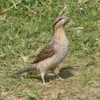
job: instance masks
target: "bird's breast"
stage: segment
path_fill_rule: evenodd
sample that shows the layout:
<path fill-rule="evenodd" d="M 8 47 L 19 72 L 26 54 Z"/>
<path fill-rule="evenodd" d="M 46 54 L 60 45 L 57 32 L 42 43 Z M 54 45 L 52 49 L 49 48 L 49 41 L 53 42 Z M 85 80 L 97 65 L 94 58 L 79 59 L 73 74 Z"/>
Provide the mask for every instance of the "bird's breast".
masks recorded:
<path fill-rule="evenodd" d="M 62 61 L 66 56 L 68 51 L 69 45 L 68 39 L 64 39 L 66 40 L 58 41 L 60 40 L 56 41 L 55 46 L 56 54 L 54 56 L 54 61 L 52 62 L 57 63 L 58 63 Z"/>

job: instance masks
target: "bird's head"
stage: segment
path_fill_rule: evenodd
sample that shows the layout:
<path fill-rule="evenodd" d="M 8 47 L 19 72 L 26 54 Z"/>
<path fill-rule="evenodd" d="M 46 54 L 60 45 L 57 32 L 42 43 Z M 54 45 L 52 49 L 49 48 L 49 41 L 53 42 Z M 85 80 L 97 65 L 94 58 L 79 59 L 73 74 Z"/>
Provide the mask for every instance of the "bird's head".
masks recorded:
<path fill-rule="evenodd" d="M 57 17 L 54 21 L 53 26 L 54 30 L 55 30 L 60 27 L 64 27 L 65 24 L 69 22 L 69 18 L 65 16 L 61 16 Z"/>

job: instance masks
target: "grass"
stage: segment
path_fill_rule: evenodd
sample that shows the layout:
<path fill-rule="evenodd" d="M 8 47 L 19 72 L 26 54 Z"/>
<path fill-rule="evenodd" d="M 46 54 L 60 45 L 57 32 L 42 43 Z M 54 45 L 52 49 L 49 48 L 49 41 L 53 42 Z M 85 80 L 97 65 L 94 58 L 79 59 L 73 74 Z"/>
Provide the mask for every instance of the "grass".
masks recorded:
<path fill-rule="evenodd" d="M 9 8 L 5 13 L 0 15 L 0 100 L 99 100 L 100 98 L 100 41 L 100 0 L 68 0 L 64 1 L 56 0 L 25 0 L 24 2 L 14 5 L 14 4 L 20 0 L 0 0 L 0 12 L 4 11 Z M 65 28 L 66 35 L 67 35 L 70 42 L 70 49 L 68 55 L 64 61 L 60 65 L 60 76 L 66 80 L 60 81 L 54 80 L 52 75 L 50 76 L 46 76 L 46 79 L 52 87 L 48 88 L 42 85 L 40 76 L 37 72 L 23 74 L 22 76 L 15 79 L 11 78 L 10 75 L 17 70 L 21 69 L 27 63 L 32 62 L 34 58 L 42 47 L 46 43 L 51 39 L 52 31 L 53 33 L 52 27 L 53 19 L 60 15 L 65 15 L 70 17 L 70 22 Z M 10 8 L 13 4 L 14 6 L 11 8 Z"/>

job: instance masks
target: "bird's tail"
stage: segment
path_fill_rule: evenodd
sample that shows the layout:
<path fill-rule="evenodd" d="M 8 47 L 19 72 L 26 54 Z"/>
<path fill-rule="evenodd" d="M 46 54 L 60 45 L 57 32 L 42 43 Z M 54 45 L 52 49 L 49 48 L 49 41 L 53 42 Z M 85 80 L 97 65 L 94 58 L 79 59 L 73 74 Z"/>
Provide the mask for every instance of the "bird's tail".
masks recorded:
<path fill-rule="evenodd" d="M 12 77 L 16 77 L 16 76 L 28 71 L 32 70 L 36 69 L 35 68 L 34 64 L 30 64 L 32 65 L 27 66 L 13 74 L 12 73 Z"/>

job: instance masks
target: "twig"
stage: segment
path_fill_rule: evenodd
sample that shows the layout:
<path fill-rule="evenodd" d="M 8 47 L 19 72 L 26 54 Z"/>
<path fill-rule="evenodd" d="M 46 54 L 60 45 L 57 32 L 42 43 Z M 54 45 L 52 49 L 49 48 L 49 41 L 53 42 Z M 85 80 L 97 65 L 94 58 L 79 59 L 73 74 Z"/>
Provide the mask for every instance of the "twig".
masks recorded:
<path fill-rule="evenodd" d="M 62 14 L 65 10 L 67 8 L 66 5 L 65 5 L 61 12 L 60 11 L 59 15 L 63 15 Z"/>
<path fill-rule="evenodd" d="M 7 11 L 11 10 L 13 7 L 17 7 L 15 6 L 17 5 L 24 2 L 23 0 L 22 0 L 18 2 L 17 2 L 7 9 L 6 9 L 1 12 L 0 11 L 0 15 L 7 13 Z M 32 10 L 27 6 L 23 4 L 22 5 L 30 11 L 29 17 L 30 16 L 35 16 L 37 13 Z"/>
<path fill-rule="evenodd" d="M 7 13 L 7 11 L 11 10 L 13 7 L 21 3 L 22 3 L 22 1 L 18 1 L 20 2 L 17 2 L 7 9 L 6 9 L 1 12 L 0 11 L 0 15 Z"/>
<path fill-rule="evenodd" d="M 23 4 L 22 5 L 30 11 L 29 17 L 30 16 L 34 16 L 38 13 L 35 12 L 27 6 Z"/>
<path fill-rule="evenodd" d="M 30 11 L 32 11 L 29 7 L 23 4 L 22 5 Z"/>

